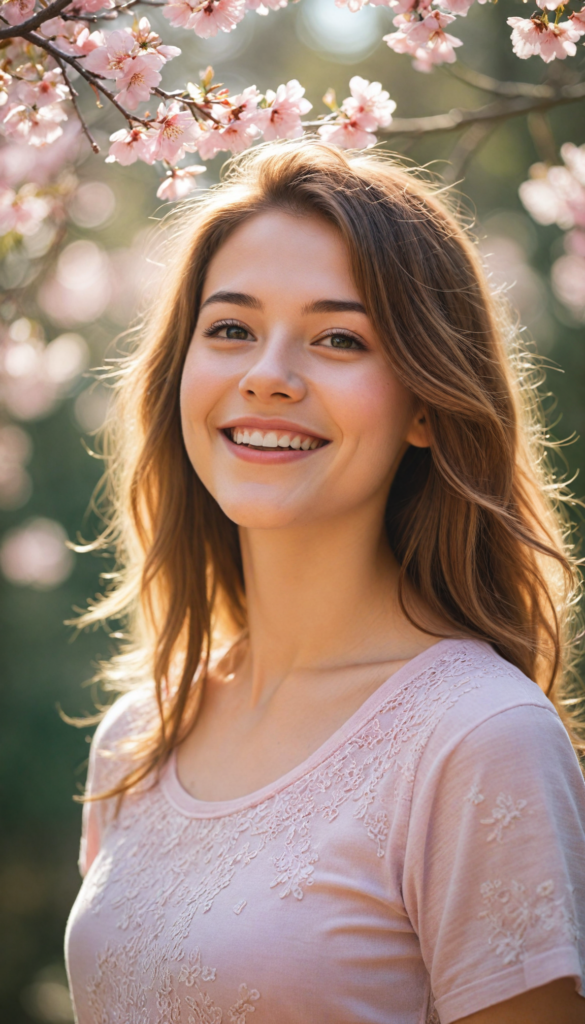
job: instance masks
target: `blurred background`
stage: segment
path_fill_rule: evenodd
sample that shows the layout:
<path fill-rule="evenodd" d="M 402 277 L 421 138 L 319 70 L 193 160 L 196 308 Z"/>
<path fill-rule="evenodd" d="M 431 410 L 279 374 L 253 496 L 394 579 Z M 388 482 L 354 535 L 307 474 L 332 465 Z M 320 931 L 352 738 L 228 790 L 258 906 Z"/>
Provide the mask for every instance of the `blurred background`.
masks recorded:
<path fill-rule="evenodd" d="M 72 798 L 83 787 L 91 728 L 70 727 L 59 715 L 90 715 L 95 709 L 91 680 L 97 661 L 109 653 L 111 642 L 103 632 L 78 635 L 63 624 L 98 588 L 102 559 L 72 554 L 64 541 L 95 535 L 96 522 L 86 510 L 101 471 L 100 460 L 88 454 L 108 406 L 108 388 L 93 379 L 91 370 L 116 354 L 116 340 L 136 317 L 142 290 L 158 276 L 151 236 L 166 209 L 155 196 L 159 176 L 143 163 L 123 169 L 81 150 L 77 158 L 77 177 L 58 180 L 54 199 L 64 205 L 61 221 L 42 224 L 17 241 L 9 234 L 0 240 L 0 283 L 4 296 L 0 304 L 0 587 L 2 647 L 0 701 L 1 834 L 0 839 L 0 1019 L 7 1024 L 72 1021 L 62 959 L 64 924 L 80 883 L 76 865 L 81 811 Z M 583 105 L 574 103 L 542 116 L 503 123 L 486 135 L 464 170 L 459 191 L 465 195 L 495 285 L 504 286 L 531 343 L 548 364 L 545 399 L 553 437 L 574 439 L 564 448 L 558 471 L 573 476 L 583 463 L 585 424 L 584 262 L 566 255 L 561 228 L 534 224 L 521 204 L 517 190 L 536 161 L 559 162 L 558 147 L 567 140 L 585 142 Z M 336 8 L 333 0 L 305 0 L 264 18 L 249 14 L 235 32 L 204 41 L 150 17 L 165 39 L 184 48 L 165 72 L 165 87 L 170 90 L 208 64 L 233 92 L 254 82 L 262 92 L 294 77 L 303 83 L 316 113 L 326 112 L 320 98 L 332 86 L 341 102 L 352 74 L 381 81 L 397 104 L 396 117 L 418 116 L 484 104 L 490 98 L 443 69 L 427 76 L 412 70 L 409 57 L 394 55 L 380 39 L 392 27 L 390 10 L 366 7 L 357 15 Z M 467 66 L 500 79 L 538 82 L 556 72 L 537 59 L 521 62 L 512 54 L 506 17 L 522 12 L 515 0 L 500 0 L 497 5 L 475 6 L 455 28 L 466 44 L 457 54 Z M 0 152 L 0 176 L 25 181 L 33 160 L 37 180 L 52 180 L 51 151 L 9 146 Z M 453 135 L 434 135 L 416 142 L 393 140 L 391 147 L 449 177 Z M 121 126 L 111 112 L 94 110 L 90 96 L 85 108 L 105 153 L 108 133 Z M 224 154 L 209 163 L 200 186 L 217 180 Z M 79 140 L 66 134 L 58 145 L 79 147 Z M 577 78 L 583 62 L 581 55 L 571 63 Z"/>

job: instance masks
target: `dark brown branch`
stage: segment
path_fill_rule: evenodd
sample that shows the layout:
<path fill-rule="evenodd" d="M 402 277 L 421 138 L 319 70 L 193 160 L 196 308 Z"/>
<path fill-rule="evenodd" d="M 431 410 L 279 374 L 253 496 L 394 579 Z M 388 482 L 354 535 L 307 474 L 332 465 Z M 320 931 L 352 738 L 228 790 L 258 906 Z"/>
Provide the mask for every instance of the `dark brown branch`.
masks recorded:
<path fill-rule="evenodd" d="M 118 102 L 114 94 L 104 86 L 100 76 L 87 71 L 78 59 L 67 54 L 60 50 L 51 42 L 33 32 L 27 32 L 23 37 L 51 54 L 58 62 L 62 61 L 74 68 L 90 85 L 100 91 L 124 117 L 130 124 L 139 123 L 147 128 L 151 127 L 149 122 L 130 113 Z"/>
<path fill-rule="evenodd" d="M 532 112 L 548 110 L 554 107 L 580 101 L 585 98 L 585 81 L 572 85 L 566 85 L 556 89 L 551 89 L 551 94 L 545 98 L 531 100 L 521 97 L 505 100 L 499 100 L 474 110 L 454 109 L 447 113 L 417 118 L 395 118 L 387 129 L 379 129 L 379 134 L 387 136 L 403 135 L 408 136 L 420 136 L 438 132 L 447 132 L 460 130 L 474 124 L 500 121 L 526 115 Z"/>
<path fill-rule="evenodd" d="M 55 17 L 68 6 L 71 4 L 72 0 L 54 0 L 49 5 L 38 12 L 30 18 L 20 24 L 0 29 L 0 41 L 6 39 L 22 37 L 26 36 L 26 34 L 35 30 L 45 22 Z"/>
<path fill-rule="evenodd" d="M 100 148 L 96 141 L 93 137 L 87 124 L 78 106 L 77 99 L 78 95 L 71 82 L 68 75 L 67 66 L 60 58 L 55 58 L 61 69 L 62 74 L 69 91 L 70 98 L 76 114 L 80 123 L 82 130 L 86 136 L 95 155 L 100 154 Z"/>

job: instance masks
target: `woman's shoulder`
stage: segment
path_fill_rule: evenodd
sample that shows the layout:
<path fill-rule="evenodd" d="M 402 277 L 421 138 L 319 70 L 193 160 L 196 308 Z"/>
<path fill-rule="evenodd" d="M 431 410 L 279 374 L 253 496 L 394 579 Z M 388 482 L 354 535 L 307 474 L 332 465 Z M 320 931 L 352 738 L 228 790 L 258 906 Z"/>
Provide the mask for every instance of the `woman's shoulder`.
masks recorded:
<path fill-rule="evenodd" d="M 148 733 L 156 723 L 158 709 L 153 684 L 144 682 L 123 693 L 106 710 L 93 736 L 91 747 L 88 777 L 88 791 L 93 792 L 110 789 L 130 768 L 133 760 L 133 742 L 141 735 Z"/>
<path fill-rule="evenodd" d="M 495 651 L 488 643 L 474 640 L 447 641 L 437 660 L 430 667 L 427 698 L 432 696 L 434 726 L 430 732 L 422 760 L 428 767 L 466 750 L 472 760 L 481 757 L 493 760 L 508 761 L 510 766 L 520 761 L 546 755 L 556 748 L 557 756 L 576 764 L 576 759 L 566 730 L 552 702 L 537 684 Z"/>

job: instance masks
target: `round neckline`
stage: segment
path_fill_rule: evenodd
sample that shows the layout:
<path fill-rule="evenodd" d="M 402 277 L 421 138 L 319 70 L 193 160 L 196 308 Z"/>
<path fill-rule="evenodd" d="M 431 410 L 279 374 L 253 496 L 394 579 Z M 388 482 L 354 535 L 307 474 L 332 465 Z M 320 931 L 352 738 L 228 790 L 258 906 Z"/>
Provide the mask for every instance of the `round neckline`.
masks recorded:
<path fill-rule="evenodd" d="M 178 777 L 176 747 L 173 751 L 160 777 L 160 785 L 168 801 L 180 812 L 190 817 L 207 819 L 224 817 L 260 804 L 291 785 L 323 762 L 354 734 L 373 716 L 387 697 L 415 675 L 432 665 L 449 646 L 455 643 L 460 644 L 463 640 L 446 638 L 439 641 L 413 658 L 387 678 L 331 736 L 303 761 L 271 783 L 248 794 L 228 800 L 216 801 L 204 801 L 193 796 L 184 788 Z"/>

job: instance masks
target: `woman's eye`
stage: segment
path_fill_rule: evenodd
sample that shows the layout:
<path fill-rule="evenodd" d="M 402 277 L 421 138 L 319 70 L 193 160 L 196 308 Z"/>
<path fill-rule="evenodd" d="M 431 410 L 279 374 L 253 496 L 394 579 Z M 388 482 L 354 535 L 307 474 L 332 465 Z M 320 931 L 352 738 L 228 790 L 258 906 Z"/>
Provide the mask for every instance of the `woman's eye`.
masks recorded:
<path fill-rule="evenodd" d="M 344 350 L 359 350 L 365 348 L 353 336 L 339 333 L 341 334 L 332 334 L 323 339 L 321 343 L 328 347 Z"/>
<path fill-rule="evenodd" d="M 247 340 L 249 332 L 244 328 L 238 325 L 228 325 L 223 328 L 226 338 L 232 340 Z"/>
<path fill-rule="evenodd" d="M 250 339 L 250 332 L 240 324 L 234 323 L 222 323 L 221 322 L 212 325 L 203 331 L 204 335 L 208 337 L 221 338 L 228 340 L 240 340 L 244 341 Z"/>

